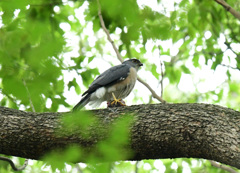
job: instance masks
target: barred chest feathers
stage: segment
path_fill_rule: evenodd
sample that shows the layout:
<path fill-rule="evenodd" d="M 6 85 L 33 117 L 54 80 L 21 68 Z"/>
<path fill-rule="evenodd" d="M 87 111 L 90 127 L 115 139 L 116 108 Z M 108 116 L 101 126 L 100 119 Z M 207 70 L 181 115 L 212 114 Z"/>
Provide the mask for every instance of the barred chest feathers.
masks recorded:
<path fill-rule="evenodd" d="M 114 87 L 109 87 L 107 90 L 106 98 L 104 98 L 108 101 L 109 101 L 113 100 L 112 95 L 113 92 L 116 97 L 116 98 L 121 99 L 119 98 L 123 99 L 128 96 L 134 87 L 137 79 L 137 71 L 136 69 L 132 67 L 129 72 L 128 77 L 120 82 Z"/>

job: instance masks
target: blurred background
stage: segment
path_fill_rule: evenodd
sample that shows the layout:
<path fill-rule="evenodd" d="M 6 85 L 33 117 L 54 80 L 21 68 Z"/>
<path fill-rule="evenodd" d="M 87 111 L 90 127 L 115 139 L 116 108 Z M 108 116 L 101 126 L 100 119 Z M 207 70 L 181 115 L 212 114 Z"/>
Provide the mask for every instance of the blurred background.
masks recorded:
<path fill-rule="evenodd" d="M 205 103 L 222 105 L 239 111 L 240 97 L 239 81 L 240 71 L 240 21 L 214 0 L 177 0 L 173 1 L 161 0 L 113 0 L 100 0 L 103 19 L 112 39 L 124 59 L 137 58 L 145 65 L 138 72 L 139 76 L 154 89 L 156 93 L 169 103 Z M 45 112 L 70 111 L 75 104 L 81 99 L 81 95 L 96 77 L 111 66 L 120 64 L 110 42 L 101 27 L 98 15 L 97 0 L 0 0 L 0 105 L 3 106 L 26 111 Z M 147 160 L 138 162 L 116 162 L 104 167 L 104 171 L 113 172 L 182 172 L 186 173 L 195 172 L 215 172 L 222 173 L 226 171 L 211 166 L 210 162 L 202 159 L 180 159 Z M 97 172 L 99 167 L 95 165 L 82 164 L 74 165 L 61 163 L 61 167 L 49 165 L 41 161 L 30 161 L 30 165 L 23 172 Z M 161 103 L 153 98 L 150 91 L 138 81 L 133 91 L 125 100 L 127 105 Z M 0 160 L 0 173 L 12 172 L 9 165 Z M 240 2 L 236 0 L 226 2 L 237 11 L 240 11 Z M 16 163 L 23 163 L 24 159 L 13 157 Z M 106 103 L 103 103 L 100 108 L 106 108 Z M 85 109 L 92 109 L 88 105 Z"/>

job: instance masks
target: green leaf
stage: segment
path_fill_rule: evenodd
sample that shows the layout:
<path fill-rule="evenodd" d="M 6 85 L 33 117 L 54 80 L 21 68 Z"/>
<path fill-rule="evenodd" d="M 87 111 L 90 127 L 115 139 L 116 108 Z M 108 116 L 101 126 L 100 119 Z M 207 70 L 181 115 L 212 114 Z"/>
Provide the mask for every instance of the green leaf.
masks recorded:
<path fill-rule="evenodd" d="M 92 56 L 88 58 L 88 63 L 90 63 L 95 57 L 96 56 Z"/>
<path fill-rule="evenodd" d="M 68 89 L 69 91 L 72 86 L 74 87 L 77 94 L 80 94 L 81 92 L 81 90 L 77 82 L 76 81 L 75 77 L 73 80 L 68 83 Z"/>
<path fill-rule="evenodd" d="M 95 126 L 98 122 L 96 118 L 89 113 L 78 111 L 80 112 L 72 112 L 74 113 L 67 114 L 64 116 L 62 118 L 63 125 L 66 130 L 67 133 L 70 134 L 80 135 L 85 138 L 88 138 L 92 136 L 89 134 L 97 134 L 101 131 L 95 132 L 94 133 L 91 129 L 91 126 Z"/>
<path fill-rule="evenodd" d="M 187 74 L 191 74 L 191 71 L 184 65 L 182 65 L 181 68 L 183 72 Z"/>
<path fill-rule="evenodd" d="M 197 11 L 197 7 L 196 9 L 193 5 L 193 9 L 192 7 L 188 12 L 188 22 L 190 23 L 194 23 L 196 19 L 197 13 L 196 15 Z"/>
<path fill-rule="evenodd" d="M 199 67 L 199 56 L 198 55 L 194 55 L 192 60 L 194 67 Z"/>
<path fill-rule="evenodd" d="M 228 79 L 229 80 L 231 80 L 231 74 L 228 69 L 226 72 Z"/>
<path fill-rule="evenodd" d="M 178 84 L 180 80 L 181 76 L 182 73 L 180 69 L 177 69 L 172 67 L 168 67 L 166 62 L 165 66 L 166 64 L 166 77 L 168 77 L 168 78 L 170 82 L 170 83 L 174 84 Z"/>
<path fill-rule="evenodd" d="M 152 73 L 158 80 L 160 75 L 157 71 L 157 66 L 154 64 L 153 63 L 151 70 Z"/>
<path fill-rule="evenodd" d="M 175 21 L 177 17 L 177 11 L 173 11 L 171 14 L 170 19 L 171 23 L 174 24 L 177 22 Z"/>
<path fill-rule="evenodd" d="M 59 150 L 53 151 L 44 156 L 43 160 L 48 164 L 46 165 L 50 165 L 53 172 L 54 170 L 54 173 L 57 169 L 63 171 L 66 163 L 70 164 L 76 162 L 80 159 L 81 155 L 81 149 L 77 146 L 70 146 L 72 147 L 68 147 L 66 150 L 62 151 Z"/>
<path fill-rule="evenodd" d="M 21 101 L 25 102 L 29 99 L 27 99 L 27 94 L 26 89 L 22 81 L 16 78 L 12 77 L 7 77 L 9 78 L 3 78 L 2 82 L 3 92 L 6 94 L 11 95 L 11 94 L 17 98 L 18 99 L 23 100 Z"/>

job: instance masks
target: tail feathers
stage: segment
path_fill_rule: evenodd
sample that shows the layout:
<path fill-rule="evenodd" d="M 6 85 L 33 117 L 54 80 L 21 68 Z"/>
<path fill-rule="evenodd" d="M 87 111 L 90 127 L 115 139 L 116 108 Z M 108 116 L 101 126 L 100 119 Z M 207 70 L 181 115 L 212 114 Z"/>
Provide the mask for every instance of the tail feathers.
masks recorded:
<path fill-rule="evenodd" d="M 88 105 L 88 103 L 90 99 L 91 94 L 87 94 L 86 96 L 82 98 L 78 104 L 74 106 L 75 107 L 71 110 L 74 112 L 74 111 L 78 111 L 82 109 L 87 103 Z"/>

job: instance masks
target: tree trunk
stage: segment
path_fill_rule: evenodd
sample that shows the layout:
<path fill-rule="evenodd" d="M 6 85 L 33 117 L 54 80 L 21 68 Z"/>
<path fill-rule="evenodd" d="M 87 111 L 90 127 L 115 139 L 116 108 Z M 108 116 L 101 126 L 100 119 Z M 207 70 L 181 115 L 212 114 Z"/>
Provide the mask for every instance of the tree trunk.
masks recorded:
<path fill-rule="evenodd" d="M 103 109 L 88 111 L 83 111 L 84 113 L 91 112 L 103 123 L 107 125 L 112 124 L 117 117 L 121 117 L 125 113 L 131 114 L 135 120 L 132 124 L 129 130 L 131 134 L 131 138 L 130 147 L 135 154 L 127 159 L 134 160 L 150 159 L 173 158 L 202 158 L 217 161 L 240 169 L 240 112 L 219 106 L 206 104 L 150 104 L 146 105 L 138 105 L 115 108 L 113 110 L 107 109 Z M 0 153 L 3 154 L 33 159 L 37 160 L 47 152 L 53 149 L 59 148 L 63 148 L 71 144 L 78 144 L 88 149 L 103 139 L 102 136 L 92 136 L 91 140 L 75 135 L 69 133 L 64 129 L 60 120 L 64 113 L 37 113 L 20 111 L 4 107 L 0 107 Z M 93 131 L 100 131 L 106 129 L 105 125 L 97 125 L 91 127 Z M 66 131 L 64 136 L 56 135 L 56 129 Z"/>

